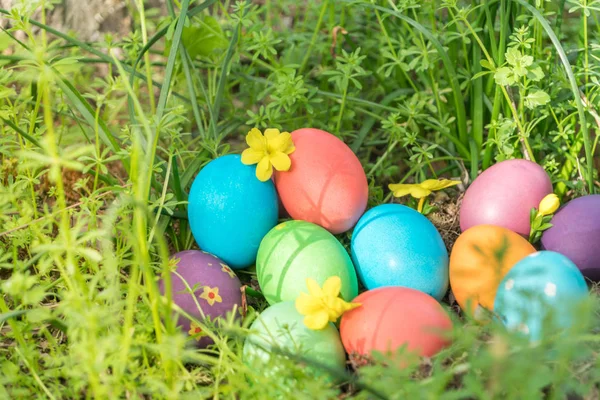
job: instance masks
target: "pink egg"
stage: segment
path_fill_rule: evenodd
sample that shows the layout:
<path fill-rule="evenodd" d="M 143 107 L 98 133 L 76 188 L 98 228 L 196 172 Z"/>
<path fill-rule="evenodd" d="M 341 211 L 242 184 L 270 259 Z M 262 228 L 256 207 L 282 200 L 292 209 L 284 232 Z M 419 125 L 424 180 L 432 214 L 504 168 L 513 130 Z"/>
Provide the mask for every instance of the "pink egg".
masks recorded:
<path fill-rule="evenodd" d="M 465 193 L 460 212 L 460 225 L 463 232 L 475 225 L 492 225 L 504 227 L 522 235 L 529 235 L 530 229 L 530 208 L 538 207 L 539 203 L 544 197 L 552 192 L 552 185 L 549 177 L 543 168 L 535 163 L 525 160 L 514 159 L 501 162 L 491 167 L 478 176 Z"/>
<path fill-rule="evenodd" d="M 359 160 L 350 148 L 341 140 L 332 134 L 318 129 L 304 128 L 292 132 L 295 150 L 290 156 L 292 163 L 289 171 L 275 173 L 275 184 L 281 201 L 286 211 L 294 219 L 307 221 L 321 226 L 335 234 L 345 232 L 354 226 L 366 208 L 368 197 L 368 184 L 365 173 Z"/>

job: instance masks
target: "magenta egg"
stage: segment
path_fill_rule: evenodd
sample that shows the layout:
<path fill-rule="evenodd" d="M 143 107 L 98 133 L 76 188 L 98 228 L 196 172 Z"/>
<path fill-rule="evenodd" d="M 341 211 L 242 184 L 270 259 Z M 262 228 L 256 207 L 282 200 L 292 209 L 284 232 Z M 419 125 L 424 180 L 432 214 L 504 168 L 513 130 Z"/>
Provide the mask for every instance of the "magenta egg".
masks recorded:
<path fill-rule="evenodd" d="M 552 192 L 552 186 L 549 176 L 542 167 L 535 163 L 526 160 L 514 159 L 498 163 L 486 170 L 476 178 L 467 190 L 463 199 L 460 212 L 460 222 L 461 230 L 464 231 L 475 225 L 493 225 L 503 227 L 525 236 L 529 235 L 530 227 L 530 208 L 538 207 L 540 202 L 544 197 Z"/>
<path fill-rule="evenodd" d="M 194 250 L 189 250 L 174 254 L 170 259 L 177 264 L 175 271 L 171 273 L 171 289 L 173 303 L 190 315 L 202 322 L 206 317 L 213 321 L 226 316 L 228 312 L 240 312 L 242 305 L 241 283 L 234 271 L 221 260 L 212 254 Z M 178 318 L 177 324 L 182 330 L 190 335 L 199 347 L 205 347 L 213 343 L 199 325 L 177 313 L 173 318 Z M 165 294 L 165 283 L 162 279 L 159 284 L 160 293 Z"/>
<path fill-rule="evenodd" d="M 595 281 L 600 281 L 600 253 L 597 248 L 600 243 L 600 195 L 589 195 L 571 200 L 556 212 L 551 221 L 553 226 L 544 232 L 541 241 L 543 248 L 560 253 L 570 259 L 580 270 L 585 277 Z"/>

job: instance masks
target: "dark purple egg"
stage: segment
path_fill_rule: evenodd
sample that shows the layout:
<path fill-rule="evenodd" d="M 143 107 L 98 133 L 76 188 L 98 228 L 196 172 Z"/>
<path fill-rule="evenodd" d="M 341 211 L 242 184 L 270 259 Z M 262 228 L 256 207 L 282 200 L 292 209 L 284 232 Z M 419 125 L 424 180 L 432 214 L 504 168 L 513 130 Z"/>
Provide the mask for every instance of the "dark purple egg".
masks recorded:
<path fill-rule="evenodd" d="M 543 233 L 541 242 L 544 249 L 560 253 L 568 257 L 581 271 L 584 276 L 594 281 L 600 281 L 600 253 L 598 249 L 600 242 L 600 195 L 589 195 L 571 200 L 556 212 L 551 222 L 553 226 Z"/>
<path fill-rule="evenodd" d="M 172 297 L 174 303 L 187 313 L 201 321 L 207 316 L 213 321 L 220 317 L 225 317 L 228 312 L 241 310 L 242 302 L 241 282 L 231 268 L 214 255 L 200 251 L 190 250 L 174 254 L 171 259 L 178 259 L 175 272 L 171 272 Z M 214 342 L 206 336 L 198 325 L 179 314 L 177 325 L 196 340 L 199 347 L 205 347 Z M 161 293 L 165 295 L 165 283 L 161 279 L 159 286 Z"/>

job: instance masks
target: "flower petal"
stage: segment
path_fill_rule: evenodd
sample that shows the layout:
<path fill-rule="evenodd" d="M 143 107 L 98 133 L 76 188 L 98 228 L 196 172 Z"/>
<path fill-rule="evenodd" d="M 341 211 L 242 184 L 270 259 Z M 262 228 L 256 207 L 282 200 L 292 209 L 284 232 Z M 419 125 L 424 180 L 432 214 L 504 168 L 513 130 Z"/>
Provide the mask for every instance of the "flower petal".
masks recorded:
<path fill-rule="evenodd" d="M 267 141 L 275 139 L 280 133 L 281 132 L 277 129 L 273 128 L 267 128 L 269 129 L 265 129 L 265 131 L 264 135 Z"/>
<path fill-rule="evenodd" d="M 279 152 L 284 152 L 289 149 L 289 147 L 293 145 L 291 134 L 287 132 L 283 132 L 276 136 L 272 136 L 267 139 L 267 146 L 270 153 Z"/>
<path fill-rule="evenodd" d="M 272 175 L 273 171 L 271 163 L 269 160 L 269 157 L 263 157 L 259 162 L 257 165 L 256 170 L 256 175 L 259 180 L 263 182 L 264 182 L 270 179 Z"/>
<path fill-rule="evenodd" d="M 294 152 L 295 151 L 295 147 L 293 143 L 294 142 L 291 142 L 287 149 L 285 149 L 284 153 L 289 155 L 290 154 Z"/>
<path fill-rule="evenodd" d="M 405 196 L 409 194 L 415 198 L 420 198 L 428 196 L 431 192 L 430 190 L 422 188 L 419 184 L 391 184 L 387 186 L 392 190 L 394 197 L 401 197 Z"/>
<path fill-rule="evenodd" d="M 311 278 L 307 278 L 306 281 L 306 285 L 309 291 L 310 295 L 317 297 L 321 297 L 323 296 L 323 292 L 316 281 L 315 280 Z"/>
<path fill-rule="evenodd" d="M 316 313 L 308 315 L 304 318 L 304 324 L 310 329 L 315 330 L 319 330 L 324 329 L 327 325 L 329 320 L 327 312 L 321 311 Z"/>
<path fill-rule="evenodd" d="M 262 150 L 266 149 L 266 139 L 257 128 L 252 128 L 246 136 L 246 142 L 250 148 L 257 150 Z"/>
<path fill-rule="evenodd" d="M 330 296 L 335 298 L 338 297 L 341 289 L 342 284 L 341 280 L 339 276 L 330 276 L 325 282 L 323 286 L 323 292 L 326 296 Z"/>
<path fill-rule="evenodd" d="M 264 151 L 257 150 L 252 148 L 248 148 L 242 152 L 241 160 L 243 164 L 248 165 L 256 164 L 265 156 Z"/>
<path fill-rule="evenodd" d="M 287 171 L 289 170 L 291 166 L 291 162 L 290 157 L 286 154 L 282 152 L 279 151 L 275 153 L 270 155 L 270 161 L 275 169 L 278 171 Z"/>
<path fill-rule="evenodd" d="M 437 180 L 439 179 L 429 179 L 424 181 L 419 185 L 423 188 L 432 191 L 436 191 L 456 185 L 460 183 L 460 181 L 451 180 L 443 179 Z"/>
<path fill-rule="evenodd" d="M 303 293 L 301 293 L 296 300 L 295 303 L 296 310 L 303 315 L 307 315 L 315 313 L 323 310 L 321 302 L 319 298 Z"/>

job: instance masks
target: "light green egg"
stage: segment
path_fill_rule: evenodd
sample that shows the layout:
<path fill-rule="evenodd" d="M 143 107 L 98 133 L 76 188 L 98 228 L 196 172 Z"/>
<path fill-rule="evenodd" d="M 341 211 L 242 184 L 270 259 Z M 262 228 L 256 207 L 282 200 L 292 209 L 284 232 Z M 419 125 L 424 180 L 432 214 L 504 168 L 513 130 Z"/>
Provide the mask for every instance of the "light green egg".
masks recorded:
<path fill-rule="evenodd" d="M 280 349 L 278 354 L 282 355 L 295 354 L 301 356 L 303 360 L 314 361 L 313 366 L 308 362 L 309 370 L 319 375 L 324 371 L 318 367 L 320 365 L 339 371 L 345 370 L 346 358 L 339 332 L 331 322 L 323 330 L 312 330 L 306 327 L 303 322 L 303 317 L 295 308 L 294 302 L 288 301 L 273 305 L 264 310 L 253 323 L 250 328 L 251 333 L 244 342 L 243 355 L 245 361 L 254 365 L 258 362 L 268 362 L 273 354 L 272 348 Z M 264 372 L 268 374 L 277 374 L 277 366 L 271 365 L 272 369 Z"/>
<path fill-rule="evenodd" d="M 345 301 L 352 301 L 358 294 L 358 286 L 356 273 L 350 257 L 344 248 L 334 236 L 322 227 L 308 222 L 295 220 L 281 223 L 268 232 L 261 242 L 258 252 L 256 265 L 259 284 L 265 297 L 270 304 L 274 304 L 285 301 L 295 300 L 301 292 L 307 293 L 306 278 L 312 278 L 322 287 L 327 278 L 334 276 L 340 277 L 342 285 L 340 294 Z"/>

